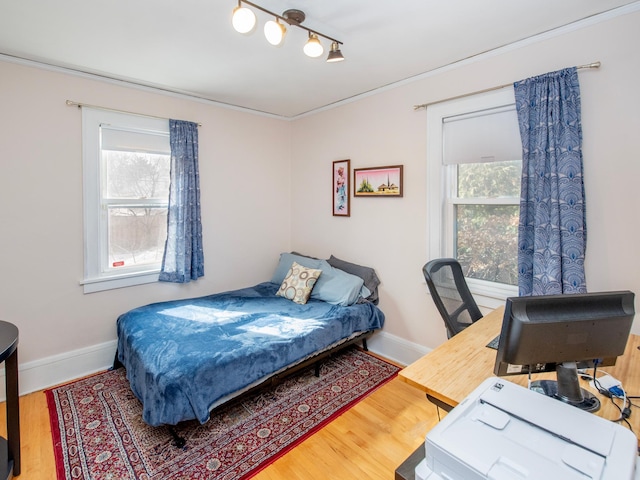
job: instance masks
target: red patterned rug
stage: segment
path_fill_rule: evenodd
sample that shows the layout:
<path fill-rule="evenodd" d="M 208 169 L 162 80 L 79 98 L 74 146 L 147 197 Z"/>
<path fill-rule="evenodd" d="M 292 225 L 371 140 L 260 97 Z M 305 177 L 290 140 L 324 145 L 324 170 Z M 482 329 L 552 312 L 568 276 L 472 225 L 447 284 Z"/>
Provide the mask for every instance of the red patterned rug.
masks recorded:
<path fill-rule="evenodd" d="M 176 426 L 177 433 L 187 440 L 184 448 L 176 448 L 167 427 L 149 427 L 141 419 L 141 405 L 131 391 L 123 369 L 105 372 L 46 391 L 53 437 L 58 480 L 133 479 L 143 480 L 188 479 L 245 479 L 254 475 L 374 390 L 393 378 L 400 369 L 355 348 L 350 348 L 323 361 L 319 377 L 315 377 L 313 368 L 297 373 L 282 383 L 217 410 L 204 426 L 195 421 Z"/>

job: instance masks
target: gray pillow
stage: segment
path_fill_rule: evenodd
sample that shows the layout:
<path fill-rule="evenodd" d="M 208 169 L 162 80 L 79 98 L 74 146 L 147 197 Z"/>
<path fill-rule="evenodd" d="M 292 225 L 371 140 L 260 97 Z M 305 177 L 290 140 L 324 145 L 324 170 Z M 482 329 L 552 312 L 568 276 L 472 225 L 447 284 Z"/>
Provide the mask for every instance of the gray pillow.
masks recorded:
<path fill-rule="evenodd" d="M 380 283 L 380 281 L 374 269 L 369 267 L 363 266 L 345 261 L 337 258 L 332 255 L 327 261 L 330 265 L 353 275 L 355 275 L 363 279 L 364 285 L 371 293 L 366 299 L 376 305 L 377 305 L 379 301 L 377 288 Z"/>

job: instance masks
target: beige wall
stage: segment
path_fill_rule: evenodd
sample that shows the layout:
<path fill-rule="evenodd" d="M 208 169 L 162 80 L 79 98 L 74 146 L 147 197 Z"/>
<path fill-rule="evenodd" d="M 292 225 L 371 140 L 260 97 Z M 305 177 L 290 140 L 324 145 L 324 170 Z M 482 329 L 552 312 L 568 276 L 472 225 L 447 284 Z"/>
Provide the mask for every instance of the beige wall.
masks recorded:
<path fill-rule="evenodd" d="M 587 280 L 590 291 L 628 289 L 640 293 L 640 262 L 635 246 L 640 235 L 638 220 L 640 163 L 636 138 L 640 135 L 640 65 L 636 48 L 640 43 L 640 13 L 634 13 L 535 42 L 508 48 L 376 94 L 363 99 L 294 122 L 292 175 L 293 193 L 293 248 L 322 255 L 330 254 L 359 260 L 376 268 L 382 281 L 380 306 L 387 315 L 385 333 L 429 347 L 436 346 L 446 338 L 440 317 L 427 294 L 421 268 L 428 259 L 426 151 L 426 112 L 413 110 L 414 105 L 439 101 L 454 96 L 482 90 L 561 68 L 601 61 L 600 70 L 581 70 L 579 74 L 582 95 L 585 175 L 588 227 Z M 352 168 L 404 164 L 404 197 L 393 199 L 351 198 L 351 218 L 331 217 L 331 161 L 351 158 Z M 426 55 L 437 46 L 424 46 Z M 640 333 L 640 320 L 636 320 L 635 332 Z"/>
<path fill-rule="evenodd" d="M 130 308 L 165 299 L 201 295 L 255 283 L 270 278 L 280 252 L 290 245 L 290 153 L 288 149 L 290 122 L 256 115 L 81 77 L 0 61 L 0 203 L 3 207 L 0 211 L 0 318 L 15 323 L 20 330 L 20 364 L 115 340 L 115 318 Z M 205 277 L 188 285 L 152 284 L 84 295 L 79 283 L 83 275 L 81 113 L 77 108 L 64 105 L 67 99 L 121 110 L 199 122 L 201 192 L 205 261 Z"/>

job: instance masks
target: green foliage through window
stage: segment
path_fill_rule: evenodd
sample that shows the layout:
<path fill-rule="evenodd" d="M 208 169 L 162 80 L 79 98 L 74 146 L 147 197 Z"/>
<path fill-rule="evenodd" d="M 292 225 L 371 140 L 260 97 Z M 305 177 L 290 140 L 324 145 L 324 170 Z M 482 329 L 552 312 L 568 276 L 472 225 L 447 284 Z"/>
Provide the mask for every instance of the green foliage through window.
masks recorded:
<path fill-rule="evenodd" d="M 517 286 L 518 279 L 517 270 L 517 245 L 519 206 L 517 202 L 520 192 L 521 160 L 505 162 L 458 164 L 458 199 L 474 199 L 473 203 L 458 203 L 454 210 L 455 226 L 454 248 L 456 257 L 463 266 L 466 277 Z M 513 198 L 515 204 L 492 203 L 491 199 Z"/>

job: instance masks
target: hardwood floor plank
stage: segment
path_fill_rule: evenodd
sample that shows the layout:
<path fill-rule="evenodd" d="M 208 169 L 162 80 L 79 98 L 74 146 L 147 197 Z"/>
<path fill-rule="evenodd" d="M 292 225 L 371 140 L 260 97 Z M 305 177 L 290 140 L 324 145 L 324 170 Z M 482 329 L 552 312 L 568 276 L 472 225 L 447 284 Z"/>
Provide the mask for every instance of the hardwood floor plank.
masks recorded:
<path fill-rule="evenodd" d="M 335 420 L 256 476 L 258 480 L 293 478 L 315 479 L 342 478 L 392 479 L 396 468 L 423 442 L 427 431 L 437 423 L 438 419 L 435 406 L 429 403 L 421 392 L 395 378 Z"/>
<path fill-rule="evenodd" d="M 49 417 L 44 392 L 40 391 L 26 395 L 20 397 L 20 427 L 21 449 L 21 475 L 14 478 L 41 480 L 55 480 L 55 465 Z M 6 438 L 6 405 L 3 401 L 0 408 L 0 434 Z"/>

